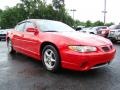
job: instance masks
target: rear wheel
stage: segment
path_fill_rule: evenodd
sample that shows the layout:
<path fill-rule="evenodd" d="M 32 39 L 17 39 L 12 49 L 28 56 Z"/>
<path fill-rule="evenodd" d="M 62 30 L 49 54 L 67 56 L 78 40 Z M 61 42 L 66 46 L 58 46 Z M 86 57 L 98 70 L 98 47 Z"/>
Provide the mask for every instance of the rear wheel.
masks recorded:
<path fill-rule="evenodd" d="M 8 40 L 7 43 L 8 53 L 13 54 L 11 53 L 15 53 L 15 49 L 14 51 L 11 40 Z"/>
<path fill-rule="evenodd" d="M 57 52 L 56 48 L 51 45 L 46 45 L 43 50 L 42 53 L 43 58 L 42 59 L 43 63 L 45 67 L 48 71 L 54 72 L 58 71 L 58 70 L 60 67 L 60 59 L 58 51 Z"/>
<path fill-rule="evenodd" d="M 90 34 L 95 34 L 92 32 L 90 32 Z"/>

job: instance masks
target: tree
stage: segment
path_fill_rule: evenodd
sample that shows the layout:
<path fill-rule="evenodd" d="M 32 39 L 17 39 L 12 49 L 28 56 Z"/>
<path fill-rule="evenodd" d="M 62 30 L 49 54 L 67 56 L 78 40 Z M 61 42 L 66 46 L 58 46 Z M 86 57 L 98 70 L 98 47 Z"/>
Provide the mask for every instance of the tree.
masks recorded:
<path fill-rule="evenodd" d="M 24 9 L 15 7 L 11 8 L 8 7 L 7 9 L 3 11 L 0 18 L 1 18 L 0 23 L 1 27 L 4 28 L 13 28 L 16 24 L 17 23 L 25 19 L 26 17 L 26 11 L 25 13 Z"/>
<path fill-rule="evenodd" d="M 1 16 L 3 11 L 0 9 L 0 23 L 1 21 Z M 1 23 L 0 25 L 0 30 L 1 28 Z"/>
<path fill-rule="evenodd" d="M 60 10 L 61 7 L 64 7 L 64 0 L 52 0 L 53 6 L 56 10 Z"/>
<path fill-rule="evenodd" d="M 48 19 L 61 21 L 71 26 L 73 26 L 74 22 L 74 21 L 71 17 L 67 12 L 63 4 L 62 6 L 60 2 L 59 4 L 61 5 L 59 8 L 59 10 L 55 10 L 53 6 L 54 5 L 45 5 L 47 4 L 43 1 L 39 0 L 21 0 L 21 3 L 18 3 L 15 7 L 9 8 L 9 7 L 2 11 L 2 14 L 0 16 L 0 24 L 2 28 L 11 28 L 16 25 L 16 23 L 20 22 L 21 21 L 29 18 L 42 19 Z"/>
<path fill-rule="evenodd" d="M 0 8 L 0 16 L 2 14 L 2 10 Z"/>
<path fill-rule="evenodd" d="M 89 27 L 93 26 L 92 22 L 89 20 L 87 21 L 86 22 L 85 26 L 88 27 Z"/>
<path fill-rule="evenodd" d="M 78 21 L 80 20 L 75 20 L 74 23 L 74 27 L 77 28 L 79 26 L 86 26 L 86 23 L 84 22 Z"/>
<path fill-rule="evenodd" d="M 104 23 L 100 21 L 97 21 L 93 23 L 93 26 L 104 26 Z"/>
<path fill-rule="evenodd" d="M 107 26 L 115 25 L 114 24 L 113 22 L 112 22 L 104 24 Z"/>

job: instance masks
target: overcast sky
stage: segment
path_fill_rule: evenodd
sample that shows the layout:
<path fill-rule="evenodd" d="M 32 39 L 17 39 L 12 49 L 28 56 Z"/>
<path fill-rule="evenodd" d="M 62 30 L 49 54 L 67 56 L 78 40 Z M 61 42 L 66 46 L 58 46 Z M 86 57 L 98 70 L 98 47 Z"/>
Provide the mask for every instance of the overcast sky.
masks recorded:
<path fill-rule="evenodd" d="M 104 10 L 104 0 L 65 0 L 66 7 L 70 15 L 72 16 L 72 12 L 69 10 L 74 9 L 78 10 L 75 13 L 75 19 L 79 19 L 81 21 L 91 20 L 92 21 L 96 21 L 98 20 L 103 21 L 103 15 L 102 11 Z M 120 0 L 107 0 L 107 13 L 108 11 L 106 21 L 109 22 L 115 22 L 117 25 L 120 21 L 120 13 L 119 11 L 120 7 L 119 3 L 120 5 Z M 19 0 L 0 0 L 0 8 L 3 9 L 7 6 L 11 7 L 15 5 L 17 5 L 15 4 L 21 1 Z M 52 0 L 45 0 L 49 2 Z"/>

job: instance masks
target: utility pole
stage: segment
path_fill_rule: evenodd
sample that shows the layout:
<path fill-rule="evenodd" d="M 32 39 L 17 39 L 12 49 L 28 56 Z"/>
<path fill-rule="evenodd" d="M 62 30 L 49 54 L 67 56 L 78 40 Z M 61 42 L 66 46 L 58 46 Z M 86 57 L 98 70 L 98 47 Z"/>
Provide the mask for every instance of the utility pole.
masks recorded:
<path fill-rule="evenodd" d="M 70 11 L 74 12 L 73 13 L 73 21 L 74 19 L 74 14 L 76 10 L 77 9 L 71 9 Z"/>
<path fill-rule="evenodd" d="M 104 0 L 104 11 L 101 12 L 104 14 L 104 26 L 106 22 L 106 12 L 107 14 L 106 7 L 106 0 Z"/>

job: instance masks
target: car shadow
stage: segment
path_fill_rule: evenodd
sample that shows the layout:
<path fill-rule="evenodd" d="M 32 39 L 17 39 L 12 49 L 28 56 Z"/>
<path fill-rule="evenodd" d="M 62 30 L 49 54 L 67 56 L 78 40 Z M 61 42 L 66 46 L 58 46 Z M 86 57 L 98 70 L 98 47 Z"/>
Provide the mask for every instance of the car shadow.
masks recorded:
<path fill-rule="evenodd" d="M 9 62 L 13 63 L 17 62 L 17 64 L 22 64 L 27 63 L 26 69 L 27 74 L 29 74 L 28 70 L 29 71 L 35 73 L 33 74 L 37 73 L 35 74 L 42 76 L 38 73 L 42 73 L 41 72 L 45 74 L 46 76 L 46 74 L 52 77 L 53 77 L 53 76 L 57 78 L 60 77 L 74 78 L 85 79 L 89 78 L 93 77 L 91 78 L 96 78 L 101 77 L 110 72 L 110 69 L 107 67 L 97 69 L 86 71 L 84 71 L 80 72 L 82 71 L 77 71 L 65 69 L 62 69 L 55 73 L 50 72 L 44 69 L 44 67 L 41 61 L 38 61 L 34 59 L 19 53 L 15 54 L 8 54 L 8 58 Z M 27 68 L 29 66 L 30 68 L 32 70 L 29 70 L 29 68 Z"/>
<path fill-rule="evenodd" d="M 23 63 L 27 62 L 28 63 L 32 63 L 37 65 L 37 64 L 42 67 L 43 66 L 41 61 L 35 59 L 30 57 L 17 52 L 18 53 L 12 54 L 7 54 L 8 56 L 8 60 L 13 61 L 18 61 Z"/>

